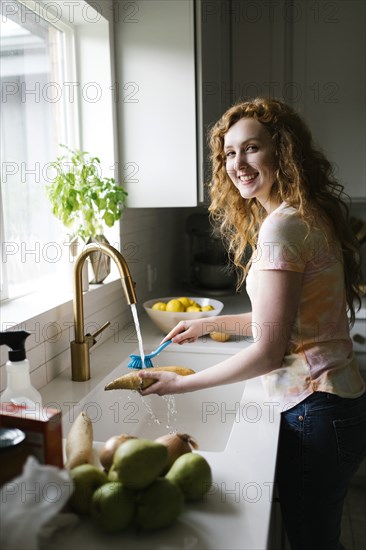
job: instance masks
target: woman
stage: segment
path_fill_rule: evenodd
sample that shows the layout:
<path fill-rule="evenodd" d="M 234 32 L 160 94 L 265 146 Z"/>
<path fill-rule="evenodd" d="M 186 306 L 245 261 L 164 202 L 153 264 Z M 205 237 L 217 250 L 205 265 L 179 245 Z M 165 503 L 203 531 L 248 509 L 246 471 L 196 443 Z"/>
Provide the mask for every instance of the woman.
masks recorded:
<path fill-rule="evenodd" d="M 347 316 L 354 323 L 360 273 L 357 245 L 349 227 L 347 207 L 341 198 L 343 187 L 334 180 L 330 164 L 321 152 L 314 148 L 310 132 L 297 113 L 280 101 L 258 98 L 231 107 L 211 130 L 210 141 L 213 168 L 210 212 L 213 219 L 218 222 L 235 264 L 241 272 L 239 287 L 245 280 L 252 307 L 251 313 L 215 318 L 231 332 L 239 325 L 247 333 L 248 324 L 257 330 L 255 342 L 229 359 L 188 377 L 165 372 L 154 372 L 155 383 L 141 393 L 173 394 L 187 392 L 248 379 L 260 375 L 270 398 L 280 398 L 291 405 L 282 413 L 277 464 L 277 483 L 284 523 L 293 550 L 337 550 L 343 547 L 339 543 L 342 508 L 349 482 L 366 452 L 366 400 L 365 387 L 353 354 Z M 205 319 L 179 323 L 165 338 L 181 344 L 193 341 L 207 332 Z M 246 265 L 243 260 L 249 244 L 252 250 L 250 262 Z M 213 330 L 214 320 L 211 316 L 208 326 Z M 140 376 L 153 375 L 142 371 Z"/>

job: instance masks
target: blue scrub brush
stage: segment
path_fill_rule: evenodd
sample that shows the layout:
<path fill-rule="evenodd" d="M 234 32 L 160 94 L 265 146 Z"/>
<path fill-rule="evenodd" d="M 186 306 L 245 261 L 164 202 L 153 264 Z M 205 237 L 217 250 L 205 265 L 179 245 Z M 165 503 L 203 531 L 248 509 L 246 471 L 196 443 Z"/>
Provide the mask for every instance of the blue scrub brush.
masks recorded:
<path fill-rule="evenodd" d="M 172 343 L 172 340 L 169 340 L 159 346 L 156 350 L 145 356 L 144 364 L 146 368 L 150 368 L 154 366 L 153 365 L 151 359 L 152 358 L 159 354 L 165 347 L 171 343 Z M 133 354 L 131 354 L 130 357 L 132 359 L 128 366 L 130 368 L 138 369 L 142 369 L 143 367 L 142 360 L 141 356 Z"/>

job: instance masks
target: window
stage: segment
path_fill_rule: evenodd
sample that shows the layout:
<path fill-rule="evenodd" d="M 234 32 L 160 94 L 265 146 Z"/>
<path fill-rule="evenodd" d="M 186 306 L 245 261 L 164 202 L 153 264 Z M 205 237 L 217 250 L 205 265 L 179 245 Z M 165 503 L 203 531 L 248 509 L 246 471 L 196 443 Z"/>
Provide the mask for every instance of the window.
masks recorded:
<path fill-rule="evenodd" d="M 1 264 L 2 298 L 13 298 L 41 288 L 50 277 L 61 273 L 60 266 L 63 251 L 64 229 L 52 213 L 50 205 L 45 193 L 45 186 L 52 176 L 50 165 L 58 153 L 58 144 L 63 143 L 75 145 L 76 132 L 71 123 L 78 118 L 70 111 L 76 108 L 76 102 L 66 102 L 66 96 L 63 92 L 65 83 L 72 80 L 67 72 L 75 65 L 69 62 L 73 55 L 73 31 L 61 22 L 51 23 L 39 4 L 36 12 L 31 10 L 28 3 L 13 0 L 1 2 L 1 57 L 0 61 L 1 111 L 1 198 L 0 206 L 2 215 L 1 238 Z"/>

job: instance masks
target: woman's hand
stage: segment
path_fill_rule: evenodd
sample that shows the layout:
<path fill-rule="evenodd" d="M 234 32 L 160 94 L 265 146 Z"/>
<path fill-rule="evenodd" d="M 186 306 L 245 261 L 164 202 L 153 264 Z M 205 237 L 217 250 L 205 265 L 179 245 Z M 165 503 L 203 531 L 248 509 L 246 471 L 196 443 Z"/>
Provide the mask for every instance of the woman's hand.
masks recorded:
<path fill-rule="evenodd" d="M 163 343 L 172 338 L 173 343 L 181 344 L 190 343 L 195 341 L 206 333 L 203 329 L 203 324 L 202 319 L 193 320 L 181 321 L 165 336 L 161 343 Z M 208 321 L 205 318 L 204 321 Z"/>
<path fill-rule="evenodd" d="M 147 388 L 143 390 L 140 390 L 140 395 L 144 396 L 152 394 L 156 394 L 160 396 L 170 394 L 183 393 L 184 391 L 183 385 L 182 383 L 186 377 L 177 374 L 173 372 L 168 372 L 158 371 L 152 372 L 147 369 L 143 369 L 138 373 L 141 378 L 152 378 L 156 381 Z"/>

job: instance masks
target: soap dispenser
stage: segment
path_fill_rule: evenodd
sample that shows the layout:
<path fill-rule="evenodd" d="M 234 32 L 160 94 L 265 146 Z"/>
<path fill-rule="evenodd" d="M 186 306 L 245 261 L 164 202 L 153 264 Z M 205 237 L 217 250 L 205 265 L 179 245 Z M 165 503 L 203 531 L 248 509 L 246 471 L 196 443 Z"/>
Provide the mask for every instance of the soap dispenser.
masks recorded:
<path fill-rule="evenodd" d="M 34 408 L 35 405 L 42 406 L 42 398 L 40 393 L 31 385 L 30 374 L 30 365 L 25 353 L 25 342 L 30 333 L 23 331 L 11 331 L 7 332 L 0 332 L 0 345 L 7 345 L 11 350 L 9 353 L 9 359 L 6 364 L 7 378 L 7 387 L 0 397 L 0 402 L 10 402 L 14 404 Z"/>

